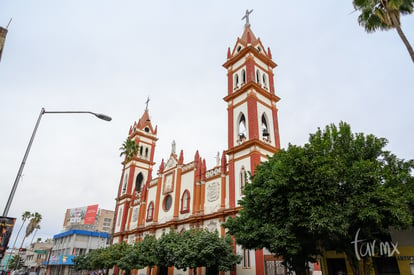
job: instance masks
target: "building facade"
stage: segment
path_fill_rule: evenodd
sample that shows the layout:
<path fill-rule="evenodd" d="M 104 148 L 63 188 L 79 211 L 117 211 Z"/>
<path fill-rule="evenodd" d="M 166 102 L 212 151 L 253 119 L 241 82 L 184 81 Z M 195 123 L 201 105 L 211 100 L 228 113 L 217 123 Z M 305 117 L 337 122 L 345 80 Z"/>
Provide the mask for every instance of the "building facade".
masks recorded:
<path fill-rule="evenodd" d="M 73 229 L 80 229 L 90 231 L 94 231 L 105 232 L 111 235 L 112 231 L 114 214 L 114 210 L 110 210 L 102 209 L 98 208 L 98 204 L 94 204 L 96 205 L 91 205 L 82 207 L 72 208 L 66 210 L 63 225 L 64 230 L 67 231 Z"/>
<path fill-rule="evenodd" d="M 39 241 L 31 244 L 29 248 L 26 249 L 25 257 L 25 261 L 24 265 L 27 271 L 33 271 L 39 274 L 45 274 L 46 268 L 46 263 L 49 256 L 51 252 L 53 245 L 53 239 L 48 239 L 43 242 Z"/>
<path fill-rule="evenodd" d="M 228 146 L 217 158 L 215 166 L 207 168 L 205 159 L 196 151 L 189 161 L 184 161 L 184 151 L 177 152 L 175 143 L 173 142 L 170 156 L 163 160 L 154 174 L 154 155 L 157 139 L 157 128 L 150 119 L 148 106 L 140 119 L 131 126 L 128 135 L 139 146 L 138 155 L 124 161 L 116 202 L 113 243 L 127 242 L 133 243 L 150 234 L 158 237 L 173 228 L 179 232 L 192 228 L 206 228 L 212 231 L 217 230 L 222 236 L 226 233 L 221 225 L 228 217 L 236 215 L 240 209 L 238 202 L 243 196 L 243 188 L 248 182 L 248 173 L 254 173 L 255 167 L 280 149 L 277 103 L 279 99 L 275 92 L 273 69 L 278 65 L 273 61 L 270 49 L 265 47 L 252 31 L 247 18 L 242 35 L 236 41 L 235 45 L 227 51 L 227 59 L 223 65 L 227 72 L 227 94 L 222 96 L 227 104 Z M 278 271 L 284 273 L 280 260 L 265 251 L 248 251 L 236 246 L 236 252 L 244 257 L 233 274 L 279 274 Z M 175 270 L 171 267 L 167 274 L 188 274 L 192 271 Z M 138 274 L 145 274 L 145 271 L 138 270 Z"/>
<path fill-rule="evenodd" d="M 73 273 L 73 258 L 80 255 L 86 254 L 93 250 L 109 245 L 110 239 L 110 234 L 103 232 L 90 231 L 74 229 L 54 235 L 53 240 L 54 240 L 50 255 L 46 263 L 48 275 L 67 275 Z"/>

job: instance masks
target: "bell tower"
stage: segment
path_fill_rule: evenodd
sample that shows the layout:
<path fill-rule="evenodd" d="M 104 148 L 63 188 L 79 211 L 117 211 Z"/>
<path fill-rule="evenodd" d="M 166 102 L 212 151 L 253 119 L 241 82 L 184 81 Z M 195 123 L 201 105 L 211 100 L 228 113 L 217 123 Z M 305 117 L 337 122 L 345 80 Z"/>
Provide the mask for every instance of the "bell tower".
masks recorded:
<path fill-rule="evenodd" d="M 151 122 L 148 109 L 149 98 L 146 102 L 146 107 L 141 118 L 130 127 L 128 135 L 128 139 L 132 140 L 136 144 L 138 151 L 131 157 L 126 156 L 123 162 L 123 168 L 116 201 L 114 232 L 114 239 L 113 243 L 118 243 L 129 238 L 129 242 L 135 240 L 135 236 L 128 236 L 127 232 L 132 230 L 137 227 L 145 213 L 146 205 L 146 193 L 148 184 L 151 180 L 154 163 L 154 155 L 157 139 L 157 127 L 154 128 Z"/>
<path fill-rule="evenodd" d="M 265 50 L 261 40 L 254 35 L 249 22 L 249 16 L 252 11 L 246 10 L 246 15 L 241 19 L 246 19 L 242 36 L 238 38 L 232 50 L 228 47 L 227 60 L 223 65 L 227 70 L 228 84 L 228 94 L 224 98 L 228 105 L 228 148 L 226 152 L 229 159 L 229 207 L 233 208 L 238 206 L 237 202 L 243 194 L 244 185 L 248 182 L 248 172 L 254 173 L 255 168 L 262 161 L 266 160 L 268 155 L 273 155 L 280 147 L 277 113 L 276 103 L 280 100 L 275 94 L 273 69 L 278 65 L 272 59 L 270 49 Z"/>
<path fill-rule="evenodd" d="M 260 39 L 256 37 L 250 27 L 249 16 L 253 10 L 246 10 L 246 14 L 242 19 L 246 19 L 242 36 L 238 38 L 232 50 L 228 47 L 227 60 L 223 65 L 227 70 L 228 84 L 228 94 L 223 98 L 227 102 L 228 118 L 228 148 L 226 152 L 228 159 L 229 198 L 228 206 L 231 210 L 239 207 L 238 201 L 242 198 L 244 186 L 249 183 L 249 173 L 253 174 L 257 166 L 279 150 L 280 145 L 276 103 L 281 99 L 275 93 L 273 69 L 278 65 L 272 59 L 270 48 L 266 51 Z M 264 274 L 263 250 L 254 250 L 256 274 Z"/>

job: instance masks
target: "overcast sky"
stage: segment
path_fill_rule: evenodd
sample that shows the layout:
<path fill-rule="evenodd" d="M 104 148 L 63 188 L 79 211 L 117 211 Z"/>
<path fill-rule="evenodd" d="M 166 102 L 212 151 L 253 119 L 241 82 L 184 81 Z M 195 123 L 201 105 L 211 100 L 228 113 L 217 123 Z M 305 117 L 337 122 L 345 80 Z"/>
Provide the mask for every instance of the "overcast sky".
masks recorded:
<path fill-rule="evenodd" d="M 274 72 L 276 93 L 281 99 L 278 105 L 281 143 L 284 148 L 290 143 L 301 145 L 307 141 L 309 133 L 328 124 L 343 121 L 350 123 L 355 132 L 371 133 L 389 140 L 388 149 L 401 158 L 414 159 L 414 119 L 413 114 L 414 88 L 414 67 L 402 42 L 395 31 L 368 34 L 357 23 L 357 12 L 353 12 L 352 1 L 308 0 L 297 1 L 195 0 L 121 1 L 42 0 L 36 1 L 0 0 L 0 25 L 5 26 L 12 17 L 0 67 L 0 206 L 3 210 L 41 108 L 48 110 L 87 110 L 110 115 L 114 120 L 106 122 L 89 115 L 44 115 L 42 119 L 9 213 L 13 217 L 17 217 L 16 228 L 20 226 L 22 213 L 26 210 L 43 214 L 41 228 L 36 237 L 51 237 L 61 231 L 65 209 L 95 204 L 104 209 L 113 209 L 122 168 L 119 147 L 126 138 L 130 126 L 142 116 L 147 96 L 151 99 L 149 109 L 153 125 L 158 125 L 158 139 L 155 157 L 157 171 L 161 160 L 169 157 L 172 140 L 176 141 L 178 153 L 183 148 L 185 162 L 192 161 L 197 149 L 207 162 L 207 170 L 214 165 L 216 152 L 227 149 L 227 111 L 223 98 L 227 93 L 227 75 L 222 65 L 226 60 L 227 48 L 234 46 L 243 29 L 242 17 L 246 9 L 255 9 L 250 16 L 251 28 L 265 46 L 271 48 L 273 59 L 278 65 Z M 402 27 L 410 42 L 414 44 L 414 15 L 402 17 Z"/>

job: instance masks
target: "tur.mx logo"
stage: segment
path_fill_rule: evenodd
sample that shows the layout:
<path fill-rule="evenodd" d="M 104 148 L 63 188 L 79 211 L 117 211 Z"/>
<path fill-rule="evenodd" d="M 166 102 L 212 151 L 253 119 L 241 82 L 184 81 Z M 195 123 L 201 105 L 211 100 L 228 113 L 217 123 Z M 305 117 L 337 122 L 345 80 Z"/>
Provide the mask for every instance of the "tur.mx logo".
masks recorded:
<path fill-rule="evenodd" d="M 374 256 L 377 252 L 379 256 L 393 257 L 394 253 L 401 254 L 398 250 L 398 242 L 393 243 L 392 241 L 382 241 L 372 240 L 374 241 L 359 240 L 359 236 L 360 228 L 359 228 L 355 235 L 355 238 L 353 242 L 350 243 L 354 245 L 354 249 L 357 259 L 360 261 L 361 257 L 370 256 Z"/>

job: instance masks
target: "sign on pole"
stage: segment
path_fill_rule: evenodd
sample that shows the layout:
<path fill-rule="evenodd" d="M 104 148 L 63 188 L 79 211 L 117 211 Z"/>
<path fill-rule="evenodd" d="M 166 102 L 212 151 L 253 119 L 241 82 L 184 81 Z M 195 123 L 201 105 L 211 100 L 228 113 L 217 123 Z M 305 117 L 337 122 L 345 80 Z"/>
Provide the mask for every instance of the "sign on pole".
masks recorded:
<path fill-rule="evenodd" d="M 3 258 L 6 252 L 8 245 L 9 240 L 12 234 L 14 225 L 17 218 L 13 218 L 0 216 L 0 260 Z"/>

